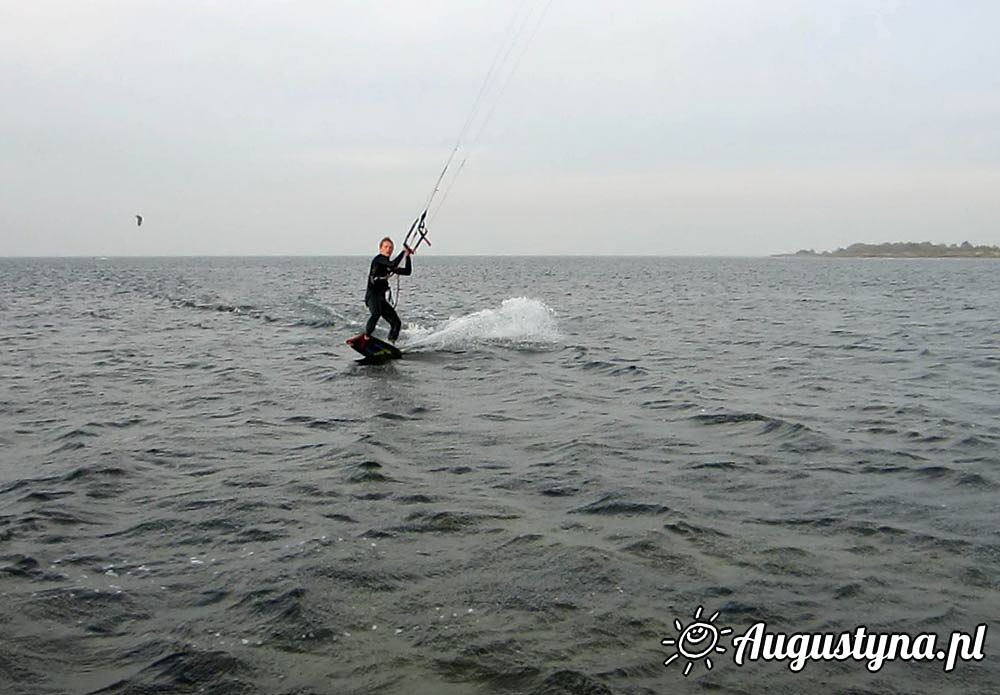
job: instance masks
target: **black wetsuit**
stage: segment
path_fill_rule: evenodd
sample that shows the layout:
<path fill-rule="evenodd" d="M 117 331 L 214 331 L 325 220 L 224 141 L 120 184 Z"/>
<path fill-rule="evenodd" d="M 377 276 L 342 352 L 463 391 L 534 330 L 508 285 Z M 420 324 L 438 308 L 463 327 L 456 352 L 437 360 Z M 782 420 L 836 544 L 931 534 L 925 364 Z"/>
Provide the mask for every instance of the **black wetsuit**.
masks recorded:
<path fill-rule="evenodd" d="M 374 331 L 379 319 L 384 317 L 390 324 L 389 341 L 394 342 L 398 337 L 401 327 L 401 321 L 394 309 L 386 297 L 386 293 L 389 289 L 389 278 L 390 274 L 405 275 L 410 275 L 412 271 L 410 258 L 404 251 L 391 260 L 386 256 L 379 254 L 372 260 L 365 299 L 365 303 L 371 313 L 365 329 L 366 334 L 371 335 Z M 405 257 L 405 264 L 400 268 L 400 263 Z"/>

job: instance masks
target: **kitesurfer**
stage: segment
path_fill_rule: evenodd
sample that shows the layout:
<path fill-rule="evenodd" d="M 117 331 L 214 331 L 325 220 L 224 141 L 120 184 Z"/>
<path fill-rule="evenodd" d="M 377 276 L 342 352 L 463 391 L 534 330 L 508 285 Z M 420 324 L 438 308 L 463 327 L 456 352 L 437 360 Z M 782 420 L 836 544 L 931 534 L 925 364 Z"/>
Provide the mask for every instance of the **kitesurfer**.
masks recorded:
<path fill-rule="evenodd" d="M 365 329 L 365 336 L 369 338 L 374 331 L 380 318 L 384 318 L 390 323 L 389 342 L 395 342 L 401 330 L 401 321 L 386 295 L 389 290 L 389 275 L 410 275 L 412 271 L 410 258 L 412 251 L 404 245 L 404 250 L 390 261 L 394 248 L 394 243 L 388 236 L 380 241 L 379 254 L 375 256 L 371 263 L 365 299 L 365 303 L 371 313 Z M 401 268 L 399 265 L 405 260 Z"/>

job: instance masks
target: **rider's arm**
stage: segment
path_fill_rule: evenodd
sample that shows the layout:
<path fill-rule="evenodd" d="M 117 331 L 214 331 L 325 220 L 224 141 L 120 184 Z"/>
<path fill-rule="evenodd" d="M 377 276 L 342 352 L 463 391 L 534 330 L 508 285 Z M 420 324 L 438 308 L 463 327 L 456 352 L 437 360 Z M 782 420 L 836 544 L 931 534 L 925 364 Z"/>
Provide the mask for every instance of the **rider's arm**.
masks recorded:
<path fill-rule="evenodd" d="M 404 248 L 391 263 L 392 272 L 398 275 L 410 275 L 412 271 L 410 257 L 410 255 Z M 405 263 L 403 267 L 399 267 L 401 262 L 405 259 Z"/>

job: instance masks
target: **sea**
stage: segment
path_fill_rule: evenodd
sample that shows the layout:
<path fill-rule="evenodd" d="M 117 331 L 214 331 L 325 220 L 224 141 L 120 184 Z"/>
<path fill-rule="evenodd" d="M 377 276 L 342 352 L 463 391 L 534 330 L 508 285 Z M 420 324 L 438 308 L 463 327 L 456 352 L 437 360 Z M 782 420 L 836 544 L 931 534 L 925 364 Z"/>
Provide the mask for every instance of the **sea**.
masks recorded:
<path fill-rule="evenodd" d="M 991 260 L 612 257 L 449 257 L 420 254 L 396 291 L 404 358 L 381 366 L 359 366 L 345 340 L 362 330 L 368 258 L 0 258 L 0 692 L 7 694 L 327 693 L 588 695 L 674 693 L 1000 693 L 1000 263 Z"/>

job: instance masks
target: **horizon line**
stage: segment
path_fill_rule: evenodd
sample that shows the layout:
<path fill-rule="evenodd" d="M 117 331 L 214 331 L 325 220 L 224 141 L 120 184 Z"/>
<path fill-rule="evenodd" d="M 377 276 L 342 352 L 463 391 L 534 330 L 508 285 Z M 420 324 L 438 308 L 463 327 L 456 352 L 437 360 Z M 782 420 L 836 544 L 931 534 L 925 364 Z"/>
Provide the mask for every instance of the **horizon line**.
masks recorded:
<path fill-rule="evenodd" d="M 79 259 L 180 258 L 369 258 L 372 254 L 364 253 L 324 254 L 255 254 L 79 254 L 33 255 L 26 254 L 0 255 L 0 259 L 8 260 L 17 259 Z M 739 254 L 608 254 L 596 253 L 592 254 L 570 253 L 479 253 L 461 254 L 443 253 L 441 254 L 419 254 L 421 258 L 447 257 L 456 258 L 500 257 L 523 258 L 545 257 L 598 258 L 762 258 L 791 256 L 795 253 Z"/>

